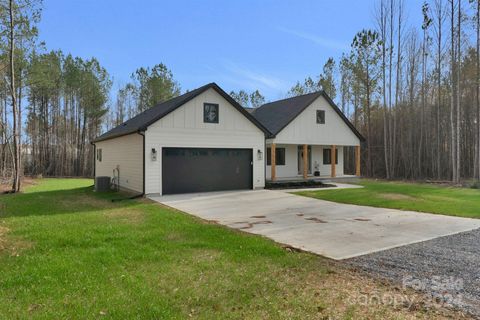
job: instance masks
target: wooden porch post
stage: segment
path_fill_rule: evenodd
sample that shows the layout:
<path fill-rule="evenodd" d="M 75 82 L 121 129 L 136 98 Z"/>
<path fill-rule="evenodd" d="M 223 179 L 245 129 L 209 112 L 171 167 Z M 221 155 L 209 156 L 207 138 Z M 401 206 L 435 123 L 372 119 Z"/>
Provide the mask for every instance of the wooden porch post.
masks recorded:
<path fill-rule="evenodd" d="M 361 175 L 360 166 L 360 150 L 361 152 L 360 146 L 355 146 L 355 174 L 356 176 L 360 176 Z"/>
<path fill-rule="evenodd" d="M 304 144 L 303 147 L 303 178 L 306 179 L 307 179 L 308 175 L 308 145 Z"/>
<path fill-rule="evenodd" d="M 276 180 L 276 146 L 273 142 L 271 145 L 271 180 L 274 181 Z"/>
<path fill-rule="evenodd" d="M 336 177 L 336 145 L 332 145 L 331 148 L 331 177 Z"/>

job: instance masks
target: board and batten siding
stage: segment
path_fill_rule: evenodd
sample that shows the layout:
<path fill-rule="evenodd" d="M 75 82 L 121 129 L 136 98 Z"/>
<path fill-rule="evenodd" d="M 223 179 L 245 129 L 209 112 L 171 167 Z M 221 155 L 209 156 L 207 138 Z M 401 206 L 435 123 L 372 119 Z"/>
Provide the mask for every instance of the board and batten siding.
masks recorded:
<path fill-rule="evenodd" d="M 149 126 L 145 132 L 145 151 L 146 177 L 145 194 L 162 194 L 162 148 L 168 147 L 223 148 L 243 148 L 253 150 L 253 188 L 263 188 L 265 183 L 265 169 L 264 164 L 265 134 L 224 98 L 213 89 L 209 89 Z M 219 123 L 204 123 L 203 103 L 214 103 L 219 105 Z M 152 161 L 152 147 L 157 151 L 157 159 Z M 258 160 L 257 153 L 259 149 L 262 153 L 262 159 Z"/>
<path fill-rule="evenodd" d="M 143 192 L 143 137 L 136 133 L 95 143 L 97 152 L 100 148 L 102 151 L 102 161 L 99 161 L 95 154 L 95 176 L 106 176 L 113 177 L 113 170 L 118 166 L 120 174 L 120 187 L 130 191 Z"/>
<path fill-rule="evenodd" d="M 355 146 L 360 145 L 360 140 L 326 100 L 323 96 L 320 96 L 282 130 L 278 133 L 272 142 L 279 144 L 295 144 L 300 145 L 304 144 L 319 145 Z M 317 124 L 316 119 L 316 110 L 325 110 L 325 124 Z"/>

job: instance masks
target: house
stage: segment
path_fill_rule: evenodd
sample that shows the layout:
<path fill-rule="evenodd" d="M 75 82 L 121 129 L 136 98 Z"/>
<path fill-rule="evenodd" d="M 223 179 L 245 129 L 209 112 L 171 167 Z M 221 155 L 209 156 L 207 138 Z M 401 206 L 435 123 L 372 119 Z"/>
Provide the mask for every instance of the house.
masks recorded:
<path fill-rule="evenodd" d="M 301 176 L 305 179 L 311 176 L 335 177 L 344 175 L 344 148 L 350 146 L 356 147 L 356 175 L 360 176 L 360 142 L 364 140 L 362 136 L 328 96 L 325 92 L 321 91 L 264 104 L 253 112 L 254 117 L 270 131 L 271 135 L 266 141 L 267 149 L 266 178 L 270 180 L 285 179 L 290 179 Z"/>
<path fill-rule="evenodd" d="M 307 178 L 319 171 L 321 175 L 335 176 L 343 174 L 343 146 L 355 146 L 357 151 L 357 175 L 359 175 L 359 148 L 362 137 L 325 93 L 319 92 L 266 104 L 255 110 L 247 110 L 241 106 L 215 83 L 211 83 L 160 104 L 138 115 L 100 136 L 92 142 L 95 148 L 95 176 L 108 176 L 113 178 L 120 188 L 144 194 L 167 194 L 265 188 L 265 181 L 296 177 Z M 330 150 L 338 150 L 335 154 Z"/>

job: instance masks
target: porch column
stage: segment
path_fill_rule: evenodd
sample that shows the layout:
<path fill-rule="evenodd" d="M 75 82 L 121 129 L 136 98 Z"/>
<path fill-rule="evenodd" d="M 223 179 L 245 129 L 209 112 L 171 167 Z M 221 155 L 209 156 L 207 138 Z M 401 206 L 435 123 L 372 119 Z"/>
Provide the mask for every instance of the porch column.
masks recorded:
<path fill-rule="evenodd" d="M 356 176 L 360 176 L 361 175 L 360 166 L 360 150 L 361 152 L 360 146 L 355 146 L 355 174 Z"/>
<path fill-rule="evenodd" d="M 303 147 L 303 178 L 306 179 L 307 179 L 308 175 L 308 145 L 304 144 Z"/>
<path fill-rule="evenodd" d="M 332 145 L 331 148 L 331 177 L 336 177 L 336 145 Z"/>
<path fill-rule="evenodd" d="M 271 145 L 271 180 L 274 181 L 276 180 L 276 146 L 273 142 Z"/>

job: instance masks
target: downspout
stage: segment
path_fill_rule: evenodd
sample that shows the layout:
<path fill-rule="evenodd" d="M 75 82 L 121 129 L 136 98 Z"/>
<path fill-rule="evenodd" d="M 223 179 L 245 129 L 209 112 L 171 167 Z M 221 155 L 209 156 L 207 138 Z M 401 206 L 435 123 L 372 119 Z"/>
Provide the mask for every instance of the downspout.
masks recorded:
<path fill-rule="evenodd" d="M 145 186 L 146 182 L 145 180 L 146 164 L 145 147 L 145 135 L 144 131 L 138 131 L 137 133 L 143 137 L 143 190 L 141 195 L 138 196 L 140 197 L 145 195 Z"/>
<path fill-rule="evenodd" d="M 94 142 L 90 142 L 94 149 L 93 156 L 93 165 L 94 163 L 93 172 L 93 177 L 95 180 L 96 174 L 96 146 Z"/>
<path fill-rule="evenodd" d="M 264 149 L 263 162 L 264 176 L 264 189 L 266 188 L 267 180 L 266 176 L 267 154 L 267 138 L 265 135 L 264 144 Z"/>

